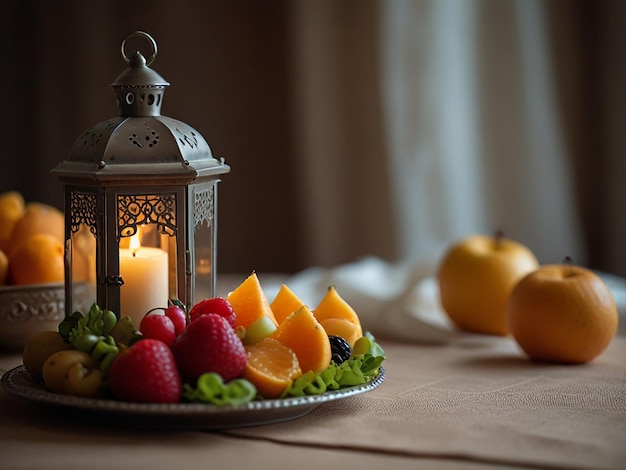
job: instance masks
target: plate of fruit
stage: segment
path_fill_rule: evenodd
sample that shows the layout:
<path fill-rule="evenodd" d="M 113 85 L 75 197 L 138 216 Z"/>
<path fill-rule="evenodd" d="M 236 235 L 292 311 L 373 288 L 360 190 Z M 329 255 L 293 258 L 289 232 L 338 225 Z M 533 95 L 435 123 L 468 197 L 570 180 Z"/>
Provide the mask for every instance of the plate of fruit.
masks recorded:
<path fill-rule="evenodd" d="M 24 348 L 23 364 L 5 373 L 1 379 L 2 386 L 11 394 L 32 401 L 74 409 L 95 419 L 117 425 L 167 429 L 199 429 L 212 430 L 268 424 L 300 418 L 325 403 L 372 391 L 384 381 L 384 351 L 369 332 L 363 332 L 358 315 L 332 286 L 314 309 L 309 309 L 284 283 L 270 304 L 257 276 L 253 273 L 225 297 L 207 298 L 188 308 L 174 299 L 165 307 L 151 310 L 135 325 L 130 317 L 117 315 L 94 304 L 85 313 L 77 312 L 61 321 L 56 331 L 41 331 L 31 337 Z"/>

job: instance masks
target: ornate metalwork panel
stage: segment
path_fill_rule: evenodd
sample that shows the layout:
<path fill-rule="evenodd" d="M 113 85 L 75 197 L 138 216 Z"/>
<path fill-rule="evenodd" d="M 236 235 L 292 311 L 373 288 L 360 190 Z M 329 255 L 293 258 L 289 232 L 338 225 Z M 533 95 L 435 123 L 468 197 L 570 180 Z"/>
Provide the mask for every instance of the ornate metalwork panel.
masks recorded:
<path fill-rule="evenodd" d="M 158 225 L 160 233 L 166 234 L 170 236 L 175 236 L 177 226 L 176 213 L 176 195 L 172 193 L 170 194 L 130 195 L 118 195 L 118 221 L 119 237 L 126 237 L 133 236 L 137 231 L 138 225 L 154 223 Z"/>
<path fill-rule="evenodd" d="M 71 208 L 70 213 L 71 221 L 70 221 L 72 233 L 77 233 L 82 225 L 88 226 L 91 233 L 97 237 L 96 222 L 96 195 L 91 193 L 85 193 L 72 191 L 70 196 Z"/>
<path fill-rule="evenodd" d="M 205 222 L 209 228 L 212 227 L 214 210 L 214 186 L 204 190 L 195 192 L 194 209 L 194 229 Z"/>

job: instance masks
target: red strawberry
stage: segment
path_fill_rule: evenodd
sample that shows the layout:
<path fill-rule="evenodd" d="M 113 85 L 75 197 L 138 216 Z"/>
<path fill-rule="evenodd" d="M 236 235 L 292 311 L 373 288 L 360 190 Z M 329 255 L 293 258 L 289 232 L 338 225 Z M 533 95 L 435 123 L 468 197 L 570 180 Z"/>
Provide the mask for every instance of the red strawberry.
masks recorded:
<path fill-rule="evenodd" d="M 208 298 L 201 301 L 194 305 L 189 312 L 189 318 L 191 323 L 201 316 L 208 313 L 212 313 L 217 314 L 226 318 L 231 326 L 235 325 L 236 316 L 231 304 L 228 300 L 222 297 L 215 297 L 211 298 Z"/>
<path fill-rule="evenodd" d="M 182 393 L 182 381 L 173 355 L 169 347 L 164 343 L 155 339 L 142 339 L 120 353 L 112 363 L 108 372 L 108 385 L 116 399 L 124 401 L 154 403 L 175 403 L 180 400 Z"/>
<path fill-rule="evenodd" d="M 189 324 L 187 328 L 171 347 L 181 375 L 188 380 L 196 379 L 205 372 L 214 372 L 219 374 L 225 382 L 242 375 L 247 361 L 246 352 L 242 342 L 233 328 L 224 317 L 218 314 L 208 313 L 200 316 L 194 321 Z"/>

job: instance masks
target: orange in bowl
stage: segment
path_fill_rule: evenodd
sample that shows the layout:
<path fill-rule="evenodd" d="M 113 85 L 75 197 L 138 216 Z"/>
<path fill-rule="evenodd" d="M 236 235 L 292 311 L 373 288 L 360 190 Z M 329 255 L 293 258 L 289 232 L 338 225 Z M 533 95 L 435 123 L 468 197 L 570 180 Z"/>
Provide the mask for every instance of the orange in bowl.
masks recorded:
<path fill-rule="evenodd" d="M 9 271 L 8 266 L 8 258 L 5 253 L 1 250 L 0 251 L 0 285 L 4 285 L 7 282 L 8 278 Z"/>
<path fill-rule="evenodd" d="M 0 250 L 6 251 L 8 248 L 12 233 L 15 225 L 23 216 L 25 212 L 25 202 L 22 195 L 16 191 L 8 191 L 0 194 Z"/>
<path fill-rule="evenodd" d="M 43 203 L 35 202 L 28 202 L 25 207 L 25 211 L 23 215 L 14 225 L 6 251 L 10 259 L 13 253 L 19 248 L 22 243 L 37 234 L 47 234 L 52 236 L 62 243 L 64 239 L 65 222 L 63 212 L 52 206 Z"/>
<path fill-rule="evenodd" d="M 64 281 L 64 249 L 62 244 L 55 236 L 43 233 L 39 233 L 23 241 L 15 251 L 13 251 L 9 258 L 9 274 L 12 285 L 20 285 L 50 283 L 60 283 Z"/>

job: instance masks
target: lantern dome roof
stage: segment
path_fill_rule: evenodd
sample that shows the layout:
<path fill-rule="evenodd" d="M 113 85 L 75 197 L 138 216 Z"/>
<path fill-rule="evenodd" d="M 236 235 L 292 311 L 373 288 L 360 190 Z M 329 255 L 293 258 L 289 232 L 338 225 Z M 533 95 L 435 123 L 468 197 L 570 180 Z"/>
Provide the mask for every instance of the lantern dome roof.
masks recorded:
<path fill-rule="evenodd" d="M 231 168 L 221 159 L 216 159 L 204 137 L 194 128 L 180 121 L 160 114 L 164 91 L 169 83 L 149 66 L 156 56 L 156 43 L 148 34 L 139 31 L 125 38 L 122 44 L 122 56 L 130 66 L 120 74 L 112 85 L 116 94 L 120 116 L 99 123 L 84 132 L 75 142 L 67 160 L 62 161 L 52 172 L 67 183 L 126 185 L 151 185 L 156 183 L 185 184 L 201 179 L 229 172 Z M 138 51 L 128 57 L 124 50 L 126 40 L 137 36 L 147 38 L 151 43 L 153 52 L 148 60 Z"/>

